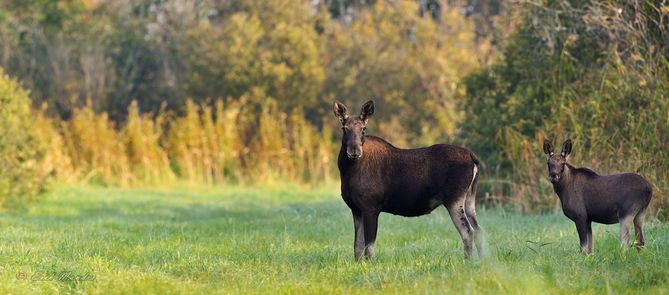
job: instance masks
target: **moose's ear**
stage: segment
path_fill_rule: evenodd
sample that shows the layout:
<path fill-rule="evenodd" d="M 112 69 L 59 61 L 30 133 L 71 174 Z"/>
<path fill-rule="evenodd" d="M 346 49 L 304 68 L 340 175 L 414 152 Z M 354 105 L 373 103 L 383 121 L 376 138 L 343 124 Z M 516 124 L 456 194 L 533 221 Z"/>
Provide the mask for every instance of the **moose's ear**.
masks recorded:
<path fill-rule="evenodd" d="M 365 121 L 365 123 L 367 122 L 368 118 L 372 116 L 374 112 L 374 103 L 372 100 L 368 100 L 362 107 L 360 117 L 361 120 Z"/>
<path fill-rule="evenodd" d="M 336 101 L 335 101 L 333 105 L 333 110 L 336 117 L 343 123 L 347 118 L 348 117 L 346 113 L 347 112 L 347 108 L 346 107 L 343 103 Z"/>
<path fill-rule="evenodd" d="M 551 143 L 548 139 L 545 139 L 543 145 L 543 150 L 545 154 L 549 156 L 553 155 L 553 147 Z"/>
<path fill-rule="evenodd" d="M 566 158 L 571 152 L 572 148 L 572 143 L 571 139 L 568 139 L 564 142 L 562 152 L 562 156 Z"/>

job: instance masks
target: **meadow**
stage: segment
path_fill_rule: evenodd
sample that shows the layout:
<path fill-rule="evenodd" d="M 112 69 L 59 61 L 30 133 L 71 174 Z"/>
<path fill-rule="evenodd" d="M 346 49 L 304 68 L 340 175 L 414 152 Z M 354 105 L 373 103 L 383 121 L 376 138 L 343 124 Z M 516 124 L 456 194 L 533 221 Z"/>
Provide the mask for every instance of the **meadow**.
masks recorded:
<path fill-rule="evenodd" d="M 499 208 L 479 208 L 479 216 L 487 234 L 488 254 L 485 258 L 463 259 L 461 242 L 445 210 L 441 207 L 430 215 L 417 218 L 404 218 L 382 213 L 374 261 L 357 262 L 353 260 L 352 218 L 334 185 L 311 188 L 283 185 L 265 187 L 173 185 L 167 188 L 110 188 L 90 186 L 67 186 L 56 189 L 38 203 L 0 215 L 0 226 L 3 230 L 0 240 L 0 294 L 49 293 L 122 294 L 221 293 L 347 293 L 566 294 L 588 294 L 669 293 L 669 225 L 652 220 L 647 221 L 647 246 L 641 251 L 620 249 L 617 225 L 594 225 L 595 254 L 588 256 L 578 253 L 578 239 L 572 223 L 558 212 L 541 215 L 523 215 Z"/>
<path fill-rule="evenodd" d="M 669 293 L 669 128 L 669 4 L 655 0 L 484 1 L 250 0 L 0 0 L 0 285 L 0 294 L 67 293 L 96 294 L 245 293 L 323 293 L 588 294 Z M 339 196 L 336 159 L 343 132 L 331 109 L 334 99 L 350 105 L 349 115 L 359 115 L 361 102 L 374 99 L 376 110 L 368 125 L 369 132 L 405 149 L 447 142 L 471 149 L 481 160 L 478 199 L 492 204 L 478 209 L 488 242 L 487 257 L 464 260 L 462 243 L 444 207 L 425 217 L 406 218 L 382 214 L 374 261 L 353 261 L 353 218 Z M 562 215 L 558 200 L 548 179 L 541 143 L 548 138 L 558 146 L 568 138 L 575 143 L 569 163 L 605 174 L 636 171 L 653 183 L 654 197 L 648 211 L 645 250 L 621 250 L 617 225 L 594 225 L 595 255 L 581 255 L 574 224 Z"/>

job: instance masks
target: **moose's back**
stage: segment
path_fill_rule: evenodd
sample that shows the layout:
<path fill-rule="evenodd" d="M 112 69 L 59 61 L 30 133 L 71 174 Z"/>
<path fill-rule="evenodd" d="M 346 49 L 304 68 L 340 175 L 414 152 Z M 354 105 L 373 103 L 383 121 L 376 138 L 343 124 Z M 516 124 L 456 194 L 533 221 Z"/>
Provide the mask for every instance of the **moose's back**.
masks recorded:
<path fill-rule="evenodd" d="M 441 144 L 423 148 L 411 149 L 398 149 L 379 137 L 368 136 L 363 147 L 364 158 L 354 161 L 347 159 L 345 155 L 340 153 L 339 163 L 342 177 L 342 190 L 362 192 L 366 194 L 380 196 L 378 200 L 365 200 L 365 202 L 375 201 L 382 206 L 382 211 L 403 216 L 416 216 L 429 213 L 435 208 L 441 204 L 444 197 L 443 192 L 463 193 L 470 186 L 474 176 L 475 156 L 467 149 L 453 145 Z"/>

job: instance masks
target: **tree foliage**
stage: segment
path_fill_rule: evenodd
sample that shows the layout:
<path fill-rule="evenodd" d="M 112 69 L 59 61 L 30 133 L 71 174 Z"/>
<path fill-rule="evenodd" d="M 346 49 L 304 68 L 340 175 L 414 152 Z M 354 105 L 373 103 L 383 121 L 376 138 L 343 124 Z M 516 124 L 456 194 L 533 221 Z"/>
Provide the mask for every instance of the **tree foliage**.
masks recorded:
<path fill-rule="evenodd" d="M 287 112 L 300 108 L 313 125 L 329 124 L 329 106 L 332 100 L 339 99 L 352 103 L 374 98 L 382 109 L 378 121 L 379 132 L 402 145 L 416 145 L 445 139 L 455 133 L 460 114 L 455 103 L 458 94 L 462 94 L 457 85 L 460 78 L 479 64 L 477 55 L 490 50 L 475 41 L 474 25 L 455 8 L 437 1 L 377 1 L 361 2 L 284 0 L 276 1 L 228 1 L 200 0 L 172 1 L 142 0 L 101 1 L 3 0 L 0 4 L 0 36 L 3 48 L 0 52 L 0 64 L 32 90 L 36 105 L 48 101 L 48 111 L 68 119 L 75 109 L 90 101 L 94 111 L 106 111 L 115 122 L 127 120 L 127 110 L 132 100 L 137 100 L 138 111 L 156 113 L 163 105 L 180 113 L 185 112 L 187 99 L 212 105 L 214 100 L 235 101 L 247 96 L 257 107 L 267 99 L 276 100 L 278 109 Z M 335 5 L 345 5 L 345 15 L 333 14 Z M 423 13 L 429 8 L 439 13 Z"/>
<path fill-rule="evenodd" d="M 0 67 L 0 130 L 3 130 L 0 134 L 0 206 L 5 206 L 26 197 L 34 195 L 45 189 L 47 178 L 49 171 L 45 171 L 41 165 L 41 161 L 44 157 L 45 147 L 39 139 L 35 131 L 30 107 L 31 103 L 28 95 L 28 91 L 23 89 L 17 81 L 7 76 Z"/>

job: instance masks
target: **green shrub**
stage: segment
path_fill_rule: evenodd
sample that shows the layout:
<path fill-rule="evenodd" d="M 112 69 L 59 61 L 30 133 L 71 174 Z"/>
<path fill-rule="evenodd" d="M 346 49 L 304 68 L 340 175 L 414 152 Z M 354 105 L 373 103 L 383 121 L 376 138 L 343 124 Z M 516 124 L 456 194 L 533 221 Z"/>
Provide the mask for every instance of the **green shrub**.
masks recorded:
<path fill-rule="evenodd" d="M 31 111 L 31 102 L 28 91 L 22 89 L 18 81 L 7 76 L 0 67 L 0 207 L 5 207 L 31 197 L 44 190 L 46 185 L 48 172 L 41 168 L 40 162 L 44 156 L 45 148 L 36 134 Z"/>

